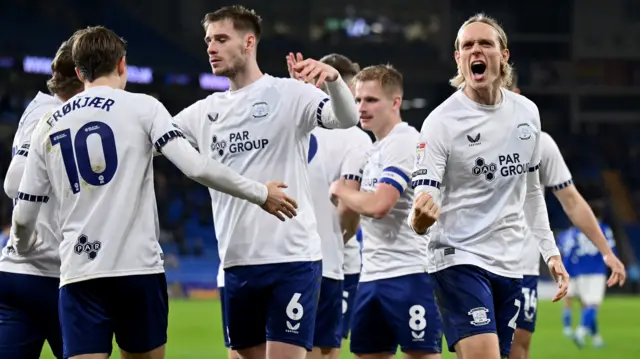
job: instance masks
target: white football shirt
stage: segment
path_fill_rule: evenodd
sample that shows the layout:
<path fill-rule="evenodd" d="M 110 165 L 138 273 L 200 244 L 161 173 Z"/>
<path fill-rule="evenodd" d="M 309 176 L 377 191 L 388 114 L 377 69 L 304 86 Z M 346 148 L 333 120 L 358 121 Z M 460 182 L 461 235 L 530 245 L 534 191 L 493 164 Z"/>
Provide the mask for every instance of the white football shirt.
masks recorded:
<path fill-rule="evenodd" d="M 19 199 L 24 201 L 48 202 L 47 194 L 52 192 L 59 201 L 59 218 L 63 240 L 60 245 L 61 269 L 61 285 L 97 278 L 163 273 L 163 254 L 158 242 L 159 230 L 153 178 L 152 153 L 154 145 L 158 151 L 169 141 L 182 135 L 172 125 L 171 116 L 160 102 L 148 95 L 132 93 L 104 86 L 90 88 L 75 96 L 54 111 L 53 115 L 39 124 L 34 135 L 24 179 L 21 184 Z"/>
<path fill-rule="evenodd" d="M 535 216 L 532 227 L 541 247 L 546 246 L 546 255 L 559 254 L 549 227 L 544 198 L 539 188 L 539 178 L 527 174 L 538 170 L 540 161 L 539 147 L 540 129 L 539 113 L 536 104 L 520 95 L 502 89 L 502 102 L 494 106 L 481 105 L 471 100 L 461 90 L 454 93 L 431 113 L 423 124 L 416 150 L 417 155 L 413 183 L 416 192 L 429 192 L 436 198 L 441 197 L 440 218 L 429 232 L 429 271 L 434 272 L 456 265 L 474 265 L 501 276 L 516 278 L 522 277 L 521 256 L 524 240 L 525 219 L 525 196 Z"/>
<path fill-rule="evenodd" d="M 336 118 L 328 116 L 331 107 L 328 95 L 313 86 L 294 79 L 276 78 L 265 74 L 257 81 L 239 90 L 215 93 L 183 110 L 174 119 L 176 126 L 180 128 L 189 141 L 196 144 L 202 154 L 213 157 L 246 177 L 262 182 L 271 181 L 282 181 L 289 186 L 284 191 L 298 202 L 297 216 L 282 222 L 255 206 L 222 193 L 210 191 L 215 223 L 221 223 L 216 232 L 218 239 L 219 252 L 224 268 L 241 265 L 252 265 L 306 261 L 316 261 L 321 259 L 321 245 L 312 203 L 307 159 L 311 131 L 317 126 L 349 128 L 357 123 L 357 111 L 348 87 L 343 83 L 349 103 L 353 105 L 352 123 L 342 123 Z"/>
<path fill-rule="evenodd" d="M 42 206 L 36 225 L 36 241 L 32 251 L 18 256 L 11 246 L 4 247 L 0 256 L 0 271 L 50 277 L 60 277 L 60 258 L 58 252 L 58 248 L 61 238 L 56 213 L 57 201 L 54 196 L 50 196 L 49 202 Z M 15 176 L 15 183 L 11 185 L 15 188 L 16 195 L 24 169 L 25 163 L 31 147 L 31 137 L 34 129 L 40 120 L 53 110 L 62 104 L 60 100 L 53 96 L 39 92 L 26 108 L 21 118 L 13 142 L 12 151 L 13 159 L 8 172 L 19 171 Z M 7 173 L 7 179 L 13 176 Z"/>
<path fill-rule="evenodd" d="M 355 235 L 344 244 L 344 259 L 343 270 L 345 275 L 360 274 L 362 265 L 361 250 L 361 245 L 357 240 Z"/>
<path fill-rule="evenodd" d="M 541 185 L 554 191 L 556 191 L 567 187 L 573 184 L 571 173 L 566 164 L 558 146 L 551 136 L 545 132 L 541 132 L 540 139 L 540 148 L 541 160 L 539 172 Z M 539 275 L 540 261 L 540 254 L 537 241 L 527 230 L 522 256 L 523 270 L 523 275 L 530 275 L 535 276 Z"/>
<path fill-rule="evenodd" d="M 386 137 L 374 143 L 368 157 L 365 167 L 361 187 L 361 191 L 375 192 L 380 183 L 384 183 L 394 186 L 400 193 L 400 197 L 394 206 L 386 216 L 380 219 L 361 216 L 361 227 L 363 232 L 362 267 L 360 281 L 364 282 L 381 279 L 397 277 L 426 271 L 426 257 L 427 243 L 425 238 L 414 233 L 406 222 L 414 199 L 414 192 L 411 186 L 411 172 L 415 159 L 415 147 L 419 134 L 417 130 L 403 122 L 394 127 Z"/>
<path fill-rule="evenodd" d="M 309 163 L 308 167 L 313 205 L 317 222 L 318 232 L 320 236 L 323 261 L 322 264 L 323 276 L 331 279 L 342 280 L 344 276 L 343 268 L 344 254 L 344 241 L 337 209 L 330 200 L 329 189 L 332 183 L 342 177 L 349 180 L 361 181 L 366 154 L 371 145 L 371 140 L 367 134 L 357 127 L 341 130 L 342 129 L 330 130 L 318 127 L 312 131 L 309 150 Z"/>

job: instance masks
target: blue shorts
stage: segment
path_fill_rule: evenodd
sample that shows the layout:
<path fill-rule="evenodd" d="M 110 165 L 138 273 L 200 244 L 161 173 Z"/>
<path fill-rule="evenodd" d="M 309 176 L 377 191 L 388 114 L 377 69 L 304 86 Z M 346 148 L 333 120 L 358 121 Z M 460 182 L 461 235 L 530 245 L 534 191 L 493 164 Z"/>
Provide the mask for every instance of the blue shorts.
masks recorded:
<path fill-rule="evenodd" d="M 439 271 L 432 274 L 435 280 L 436 296 L 442 316 L 445 336 L 451 352 L 455 351 L 454 346 L 462 339 L 475 335 L 486 333 L 497 333 L 501 354 L 504 358 L 509 356 L 517 319 L 521 305 L 521 297 L 522 279 L 502 277 L 475 266 L 469 265 L 457 265 Z"/>
<path fill-rule="evenodd" d="M 537 315 L 537 306 L 538 294 L 537 290 L 538 284 L 538 276 L 524 276 L 522 284 L 522 292 L 521 299 L 522 307 L 520 310 L 517 322 L 517 328 L 533 333 L 535 330 Z"/>
<path fill-rule="evenodd" d="M 58 315 L 58 295 L 59 279 L 55 278 L 4 272 L 0 272 L 0 358 L 12 359 L 16 358 L 23 359 L 38 359 L 46 339 L 54 355 L 59 359 L 63 359 L 62 338 Z"/>
<path fill-rule="evenodd" d="M 359 283 L 355 301 L 351 335 L 350 349 L 353 354 L 395 353 L 399 344 L 403 352 L 412 351 L 418 351 L 426 353 L 440 353 L 442 349 L 442 322 L 435 302 L 431 276 L 426 273 L 417 273 L 398 277 Z"/>
<path fill-rule="evenodd" d="M 350 330 L 353 316 L 353 305 L 355 301 L 356 292 L 360 276 L 359 272 L 357 274 L 351 274 L 345 275 L 344 282 L 343 294 L 342 311 L 343 315 L 342 328 L 342 336 L 344 339 L 348 339 Z"/>
<path fill-rule="evenodd" d="M 322 279 L 314 332 L 313 346 L 323 348 L 340 348 L 342 339 L 342 303 L 343 281 L 324 277 Z"/>
<path fill-rule="evenodd" d="M 226 315 L 224 299 L 224 287 L 220 287 L 218 288 L 221 307 L 222 317 L 221 315 L 222 321 L 222 334 L 223 332 L 224 343 L 225 347 L 229 348 L 230 346 L 228 334 Z"/>
<path fill-rule="evenodd" d="M 231 267 L 225 269 L 225 288 L 224 301 L 230 347 L 235 350 L 240 350 L 253 347 L 269 341 L 281 342 L 303 347 L 310 351 L 313 345 L 315 321 L 318 307 L 322 276 L 322 265 L 320 260 L 315 262 L 298 262 Z"/>
<path fill-rule="evenodd" d="M 60 288 L 59 303 L 60 321 L 62 328 L 65 358 L 83 354 L 100 353 L 111 353 L 114 333 L 119 348 L 130 353 L 142 353 L 150 351 L 165 344 L 167 340 L 168 310 L 168 296 L 166 280 L 164 273 L 156 274 L 101 278 L 67 284 Z"/>

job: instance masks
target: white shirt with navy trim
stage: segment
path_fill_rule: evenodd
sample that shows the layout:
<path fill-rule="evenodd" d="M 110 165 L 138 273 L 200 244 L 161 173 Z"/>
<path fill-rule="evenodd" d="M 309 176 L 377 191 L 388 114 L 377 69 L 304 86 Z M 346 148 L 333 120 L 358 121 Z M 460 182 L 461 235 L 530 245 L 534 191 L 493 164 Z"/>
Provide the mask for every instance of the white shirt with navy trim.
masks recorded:
<path fill-rule="evenodd" d="M 61 240 L 60 232 L 58 226 L 56 206 L 57 201 L 53 197 L 48 203 L 42 206 L 36 225 L 36 242 L 32 251 L 22 255 L 17 255 L 14 249 L 10 245 L 3 247 L 0 256 L 0 271 L 21 274 L 25 274 L 50 277 L 60 277 L 60 260 L 58 252 L 58 246 Z M 60 100 L 53 96 L 38 92 L 34 99 L 29 103 L 20 120 L 17 131 L 14 137 L 12 149 L 12 161 L 26 161 L 31 147 L 31 137 L 35 127 L 43 117 L 62 104 Z M 35 196 L 28 199 L 44 201 L 46 198 Z"/>
<path fill-rule="evenodd" d="M 573 181 L 571 173 L 566 164 L 558 146 L 551 136 L 547 132 L 542 132 L 540 136 L 540 144 L 541 161 L 539 174 L 540 176 L 540 182 L 544 187 L 555 191 L 563 189 L 572 185 Z M 531 233 L 527 232 L 523 249 L 522 257 L 523 275 L 528 275 L 535 276 L 539 275 L 540 265 L 540 254 L 537 241 Z"/>
<path fill-rule="evenodd" d="M 423 123 L 419 141 L 415 148 L 417 155 L 413 178 L 413 185 L 417 193 L 428 192 L 440 200 L 440 217 L 427 236 L 429 240 L 429 272 L 436 272 L 455 265 L 474 265 L 500 276 L 518 278 L 522 276 L 521 257 L 525 233 L 525 196 L 538 184 L 530 181 L 529 173 L 539 170 L 540 117 L 536 105 L 525 97 L 502 89 L 502 102 L 494 106 L 485 106 L 472 101 L 461 91 L 457 91 L 433 111 Z M 544 235 L 551 234 L 543 198 L 536 197 L 535 210 L 545 214 L 535 220 L 546 219 L 546 223 L 536 225 Z"/>
<path fill-rule="evenodd" d="M 224 268 L 242 265 L 253 265 L 309 261 L 316 261 L 322 259 L 321 242 L 312 203 L 310 179 L 308 173 L 308 156 L 311 131 L 317 127 L 340 127 L 340 123 L 325 123 L 326 113 L 331 104 L 328 95 L 312 85 L 288 78 L 277 78 L 265 74 L 255 82 L 238 90 L 212 94 L 181 111 L 174 119 L 176 126 L 180 128 L 188 140 L 197 145 L 201 153 L 216 159 L 246 177 L 261 182 L 277 180 L 285 182 L 289 187 L 284 191 L 299 204 L 296 217 L 282 222 L 250 203 L 216 191 L 210 191 L 214 220 L 216 224 L 219 252 Z"/>
<path fill-rule="evenodd" d="M 337 209 L 330 200 L 329 189 L 332 183 L 340 178 L 361 182 L 362 173 L 366 158 L 366 152 L 371 148 L 371 140 L 367 134 L 357 127 L 331 130 L 318 127 L 311 132 L 308 170 L 310 179 L 312 200 L 317 222 L 318 232 L 320 236 L 323 260 L 322 265 L 323 276 L 331 279 L 340 280 L 344 279 L 344 241 Z"/>
<path fill-rule="evenodd" d="M 375 192 L 380 184 L 392 185 L 401 195 L 391 211 L 384 217 L 380 219 L 361 216 L 361 226 L 363 234 L 362 263 L 362 270 L 360 280 L 364 282 L 381 279 L 392 278 L 415 273 L 422 273 L 426 271 L 426 239 L 414 233 L 407 223 L 407 218 L 414 199 L 414 192 L 410 185 L 411 181 L 410 175 L 415 158 L 415 144 L 418 138 L 418 130 L 403 122 L 394 127 L 386 137 L 374 143 L 372 148 L 368 155 L 361 186 L 361 190 L 367 192 Z"/>
<path fill-rule="evenodd" d="M 36 128 L 19 195 L 21 200 L 47 202 L 49 192 L 58 199 L 60 225 L 62 238 L 59 249 L 61 260 L 61 285 L 97 278 L 163 273 L 163 254 L 158 242 L 159 230 L 154 187 L 152 157 L 154 146 L 159 152 L 169 140 L 183 136 L 173 127 L 171 116 L 161 103 L 151 96 L 101 86 L 91 88 L 75 96 L 54 111 L 50 118 L 44 118 Z"/>

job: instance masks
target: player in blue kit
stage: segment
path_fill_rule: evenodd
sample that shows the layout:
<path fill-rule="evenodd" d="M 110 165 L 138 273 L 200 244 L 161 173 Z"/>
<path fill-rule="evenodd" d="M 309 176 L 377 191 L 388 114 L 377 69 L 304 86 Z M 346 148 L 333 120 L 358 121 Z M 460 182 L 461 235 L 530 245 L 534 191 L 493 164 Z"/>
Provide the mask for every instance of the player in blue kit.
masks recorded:
<path fill-rule="evenodd" d="M 42 207 L 38 218 L 37 229 L 37 243 L 33 251 L 24 255 L 17 255 L 12 247 L 2 243 L 2 253 L 0 259 L 0 358 L 19 358 L 24 359 L 39 358 L 46 339 L 54 355 L 59 359 L 63 358 L 62 338 L 58 315 L 58 292 L 60 272 L 60 259 L 58 248 L 61 239 L 57 219 L 58 212 L 54 199 Z M 71 54 L 74 36 L 61 44 L 51 65 L 52 77 L 46 82 L 51 95 L 38 93 L 24 112 L 14 138 L 13 149 L 14 155 L 5 178 L 4 190 L 12 198 L 18 197 L 18 191 L 30 150 L 32 133 L 42 118 L 73 96 L 83 90 L 83 85 L 76 75 Z"/>
<path fill-rule="evenodd" d="M 607 286 L 607 273 L 608 269 L 601 253 L 585 234 L 575 227 L 571 227 L 565 234 L 569 243 L 573 244 L 570 256 L 571 263 L 574 274 L 573 281 L 575 296 L 580 300 L 582 307 L 580 325 L 576 328 L 573 339 L 580 349 L 586 344 L 586 339 L 591 338 L 593 346 L 597 348 L 603 346 L 604 342 L 598 330 L 598 310 L 603 301 Z M 613 251 L 615 248 L 615 241 L 611 227 L 602 222 L 599 208 L 594 205 L 594 211 L 598 215 L 599 225 L 607 240 L 609 246 Z"/>

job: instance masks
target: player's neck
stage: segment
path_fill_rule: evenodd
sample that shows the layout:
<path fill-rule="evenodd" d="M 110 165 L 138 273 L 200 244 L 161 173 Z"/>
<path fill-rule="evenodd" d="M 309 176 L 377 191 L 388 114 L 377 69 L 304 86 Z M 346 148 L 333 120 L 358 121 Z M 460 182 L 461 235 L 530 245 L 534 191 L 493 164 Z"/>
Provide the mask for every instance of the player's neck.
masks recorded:
<path fill-rule="evenodd" d="M 84 85 L 85 89 L 102 86 L 106 86 L 114 88 L 120 88 L 120 79 L 114 76 L 104 76 L 96 79 L 92 82 L 85 82 Z"/>
<path fill-rule="evenodd" d="M 379 129 L 375 131 L 372 131 L 377 141 L 379 141 L 386 137 L 393 129 L 396 125 L 402 122 L 401 118 L 398 116 L 394 116 L 392 120 L 387 123 Z"/>
<path fill-rule="evenodd" d="M 464 94 L 473 101 L 482 105 L 496 105 L 500 103 L 502 99 L 502 95 L 499 84 L 494 84 L 494 85 L 481 89 L 474 89 L 470 86 L 464 86 Z"/>
<path fill-rule="evenodd" d="M 230 91 L 235 91 L 243 88 L 250 85 L 261 78 L 263 75 L 256 62 L 250 62 L 243 70 L 238 72 L 231 78 L 229 78 L 230 86 Z"/>

